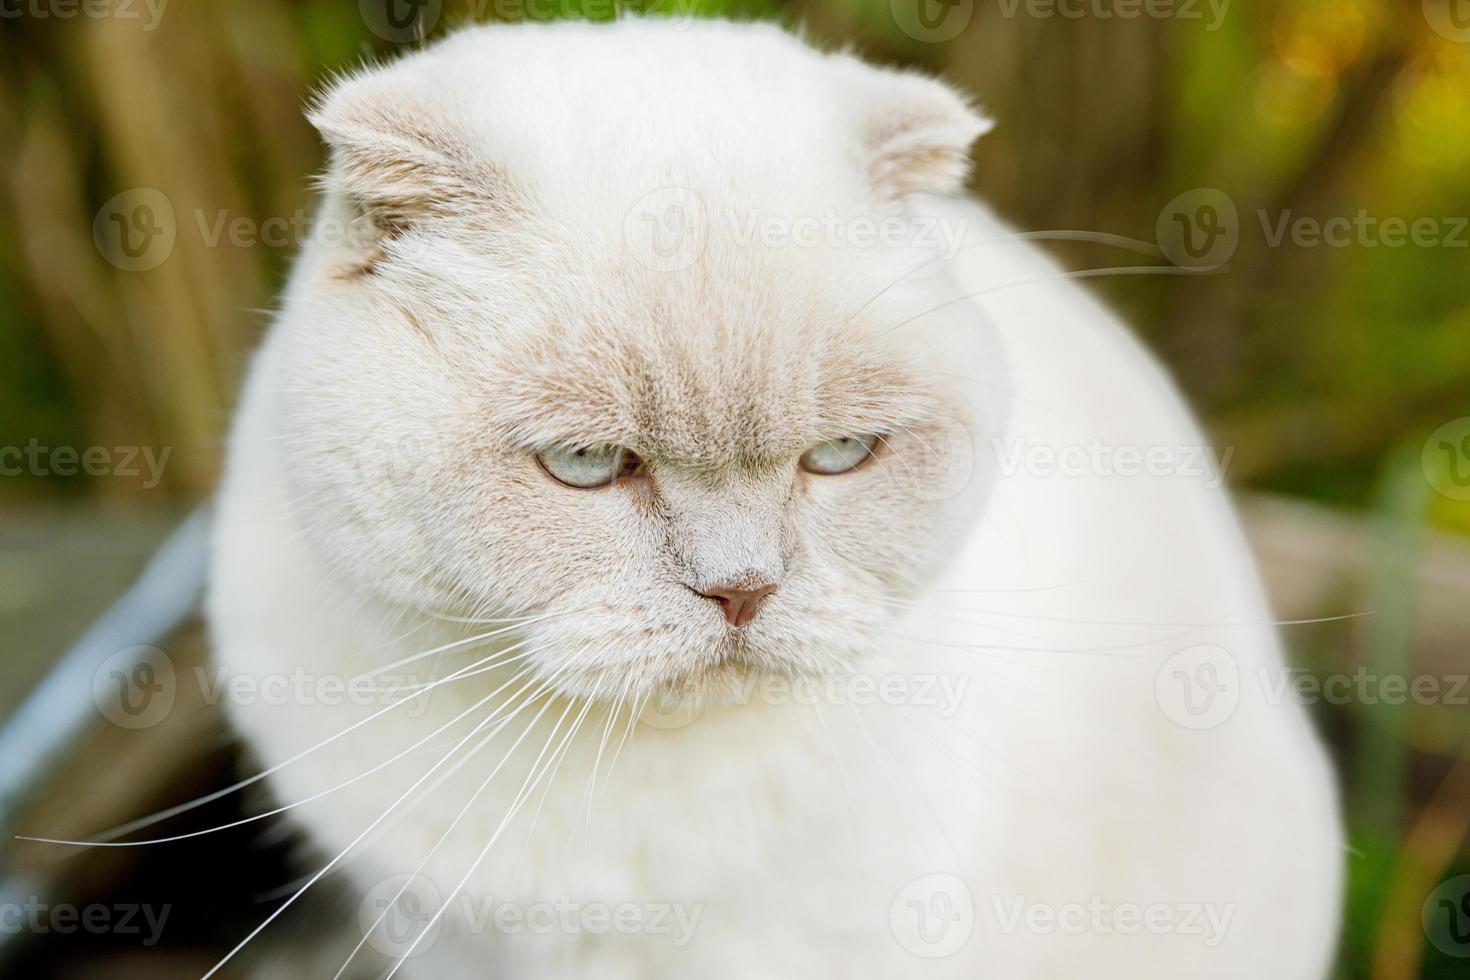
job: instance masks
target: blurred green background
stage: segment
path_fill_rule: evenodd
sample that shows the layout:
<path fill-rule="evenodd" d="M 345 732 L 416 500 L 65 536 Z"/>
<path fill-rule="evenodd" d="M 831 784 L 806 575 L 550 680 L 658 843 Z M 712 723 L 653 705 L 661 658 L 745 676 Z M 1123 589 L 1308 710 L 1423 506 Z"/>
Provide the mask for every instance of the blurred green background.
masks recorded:
<path fill-rule="evenodd" d="M 1224 448 L 1279 611 L 1304 618 L 1371 611 L 1359 620 L 1287 628 L 1297 658 L 1320 676 L 1366 668 L 1381 676 L 1463 678 L 1470 655 L 1470 221 L 1470 3 L 1465 0 L 943 0 L 812 0 L 790 3 L 662 2 L 665 12 L 772 17 L 801 25 L 820 43 L 853 46 L 875 60 L 936 70 L 975 95 L 999 125 L 976 146 L 973 188 L 1024 229 L 1126 237 L 1134 246 L 1058 239 L 1047 244 L 1076 270 L 1168 263 L 1153 244 L 1184 201 L 1190 217 L 1228 220 L 1229 260 L 1215 275 L 1100 275 L 1091 282 L 1159 351 Z M 233 396 L 311 209 L 321 147 L 300 113 L 303 99 L 330 74 L 473 20 L 611 15 L 611 0 L 398 0 L 123 1 L 85 7 L 62 0 L 3 0 L 0 34 L 0 447 L 44 447 L 38 460 L 0 474 L 0 630 L 13 665 L 0 706 L 14 703 L 173 517 L 210 493 Z M 1361 698 L 1316 707 L 1342 767 L 1353 846 L 1342 978 L 1470 977 L 1470 944 L 1428 934 L 1420 913 L 1435 883 L 1470 871 L 1470 713 L 1461 694 L 1401 705 Z M 96 448 L 90 467 L 56 453 L 55 447 Z"/>

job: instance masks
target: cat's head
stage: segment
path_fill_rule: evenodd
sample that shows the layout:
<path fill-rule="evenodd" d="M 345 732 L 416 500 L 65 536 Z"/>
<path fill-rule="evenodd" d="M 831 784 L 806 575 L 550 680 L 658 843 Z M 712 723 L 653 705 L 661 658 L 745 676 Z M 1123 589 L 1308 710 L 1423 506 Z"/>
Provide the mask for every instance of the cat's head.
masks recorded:
<path fill-rule="evenodd" d="M 944 256 L 966 229 L 913 218 L 912 194 L 955 192 L 964 178 L 969 145 L 986 124 L 940 82 L 819 53 L 772 27 L 627 21 L 611 24 L 469 29 L 426 51 L 338 82 L 311 111 L 332 152 L 324 216 L 290 286 L 284 317 L 281 441 L 301 518 L 325 563 L 366 595 L 445 616 L 542 616 L 525 630 L 532 662 L 569 692 L 674 690 L 712 695 L 754 673 L 809 674 L 842 667 L 882 644 L 898 598 L 911 594 L 953 551 L 986 479 L 976 449 L 987 426 L 984 324 L 947 275 Z"/>

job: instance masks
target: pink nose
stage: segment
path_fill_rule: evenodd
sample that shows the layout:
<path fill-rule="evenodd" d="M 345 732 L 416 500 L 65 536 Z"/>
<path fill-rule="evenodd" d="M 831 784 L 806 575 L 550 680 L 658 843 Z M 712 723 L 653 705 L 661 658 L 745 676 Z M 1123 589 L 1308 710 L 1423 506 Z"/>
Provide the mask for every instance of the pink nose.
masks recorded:
<path fill-rule="evenodd" d="M 775 591 L 776 586 L 771 584 L 761 584 L 754 587 L 739 587 L 730 583 L 718 583 L 700 593 L 719 603 L 725 619 L 732 626 L 741 627 L 750 622 L 757 614 L 759 604 L 764 597 Z"/>

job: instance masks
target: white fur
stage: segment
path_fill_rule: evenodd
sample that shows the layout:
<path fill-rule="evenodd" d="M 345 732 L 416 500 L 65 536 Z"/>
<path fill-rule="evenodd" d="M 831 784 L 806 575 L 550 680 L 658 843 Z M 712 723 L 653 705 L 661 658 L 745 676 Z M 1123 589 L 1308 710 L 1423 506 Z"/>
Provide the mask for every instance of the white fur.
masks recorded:
<path fill-rule="evenodd" d="M 223 487 L 210 611 L 219 661 L 231 673 L 353 676 L 481 630 L 445 617 L 562 615 L 437 659 L 439 677 L 528 635 L 536 654 L 505 669 L 449 683 L 280 769 L 269 782 L 284 803 L 318 794 L 405 750 L 528 665 L 556 688 L 409 812 L 386 819 L 339 866 L 360 894 L 420 865 L 496 763 L 507 763 L 422 869 L 443 899 L 468 874 L 465 896 L 515 902 L 676 903 L 700 915 L 688 944 L 662 934 L 472 933 L 457 903 L 401 976 L 674 977 L 1323 978 L 1335 940 L 1341 846 L 1329 767 L 1299 707 L 1265 696 L 1281 651 L 1225 494 L 1207 475 L 1057 476 L 1002 465 L 1010 446 L 1202 447 L 1202 438 L 1166 378 L 1109 314 L 981 206 L 950 196 L 982 121 L 940 84 L 817 53 L 770 27 L 625 21 L 613 25 L 480 28 L 336 87 L 313 111 L 335 154 L 324 213 L 371 229 L 365 240 L 308 247 L 248 383 Z M 485 713 L 480 710 L 400 761 L 292 813 L 326 861 L 364 832 Z M 878 216 L 963 229 L 966 248 L 947 258 L 929 244 L 779 246 L 736 240 L 725 214 Z M 1217 728 L 1183 728 L 1161 707 L 1155 681 L 1171 655 L 1202 643 L 1222 647 L 1240 668 L 1241 703 Z M 230 705 L 234 723 L 265 765 L 278 765 L 379 709 L 312 703 Z M 650 268 L 628 250 L 626 216 L 668 186 L 701 202 L 709 219 L 697 260 L 680 270 Z M 974 902 L 973 934 L 949 956 L 925 959 L 900 940 L 910 881 L 934 873 L 963 879 Z M 530 453 L 555 441 L 621 442 L 649 459 L 653 483 L 583 493 L 551 483 Z M 1218 913 L 1223 935 L 1006 924 L 1016 909 L 1094 904 Z M 748 696 L 764 677 L 855 677 L 907 683 L 905 704 Z M 815 440 L 872 431 L 890 434 L 891 449 L 848 476 L 801 475 L 795 458 Z M 574 719 L 590 694 L 600 695 L 556 770 L 474 868 L 566 707 Z M 780 586 L 738 636 L 694 589 L 757 572 Z M 658 695 L 696 717 L 684 727 L 640 722 L 609 775 L 629 709 L 607 723 L 612 694 Z M 914 698 L 929 677 L 958 693 L 951 712 Z M 587 785 L 604 731 L 611 732 L 591 805 Z M 515 752 L 506 751 L 541 705 L 551 706 Z"/>

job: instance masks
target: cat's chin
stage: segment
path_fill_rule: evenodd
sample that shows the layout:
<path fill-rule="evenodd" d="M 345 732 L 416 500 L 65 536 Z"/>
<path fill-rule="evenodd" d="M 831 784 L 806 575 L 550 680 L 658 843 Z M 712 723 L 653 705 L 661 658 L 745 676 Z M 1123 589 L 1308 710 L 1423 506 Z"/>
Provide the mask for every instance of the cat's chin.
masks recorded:
<path fill-rule="evenodd" d="M 766 672 L 740 659 L 728 658 L 680 677 L 662 682 L 653 691 L 652 699 L 669 704 L 707 706 L 723 706 L 741 703 L 749 697 L 751 689 L 766 676 Z"/>

